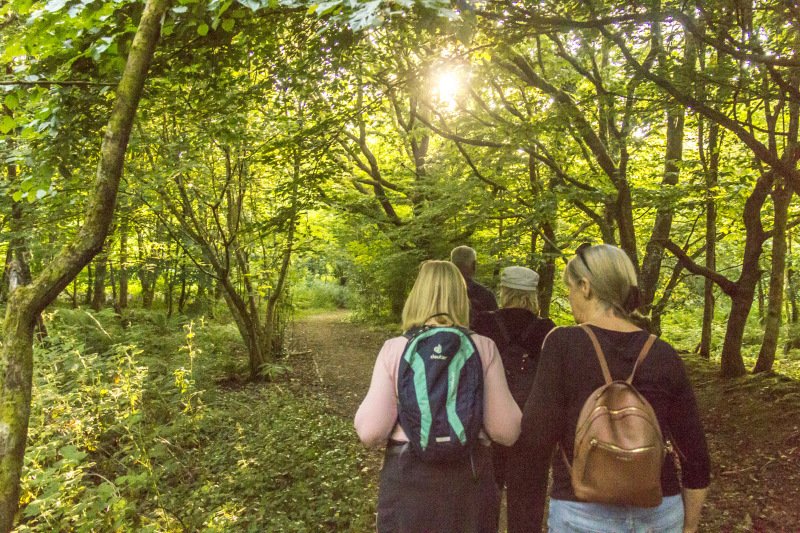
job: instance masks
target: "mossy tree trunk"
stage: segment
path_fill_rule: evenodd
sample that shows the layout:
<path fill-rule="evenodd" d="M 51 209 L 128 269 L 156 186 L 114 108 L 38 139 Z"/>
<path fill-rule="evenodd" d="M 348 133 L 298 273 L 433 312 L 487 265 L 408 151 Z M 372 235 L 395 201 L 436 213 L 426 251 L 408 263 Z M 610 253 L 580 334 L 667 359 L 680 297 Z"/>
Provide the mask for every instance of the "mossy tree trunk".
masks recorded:
<path fill-rule="evenodd" d="M 787 248 L 786 233 L 788 218 L 788 210 L 792 192 L 785 186 L 776 184 L 772 193 L 774 208 L 774 218 L 772 242 L 772 258 L 767 309 L 765 320 L 765 331 L 758 357 L 753 372 L 756 373 L 772 371 L 779 338 L 783 306 L 784 280 Z"/>
<path fill-rule="evenodd" d="M 30 285 L 18 287 L 10 294 L 3 330 L 3 343 L 0 361 L 0 533 L 11 533 L 19 503 L 20 479 L 23 463 L 31 405 L 33 362 L 33 338 L 35 319 L 78 274 L 101 249 L 110 228 L 131 128 L 160 32 L 161 20 L 169 0 L 150 0 L 145 8 L 129 54 L 126 67 L 117 89 L 115 103 L 104 135 L 93 189 L 90 193 L 83 226 L 74 240 L 62 248 L 52 261 Z"/>

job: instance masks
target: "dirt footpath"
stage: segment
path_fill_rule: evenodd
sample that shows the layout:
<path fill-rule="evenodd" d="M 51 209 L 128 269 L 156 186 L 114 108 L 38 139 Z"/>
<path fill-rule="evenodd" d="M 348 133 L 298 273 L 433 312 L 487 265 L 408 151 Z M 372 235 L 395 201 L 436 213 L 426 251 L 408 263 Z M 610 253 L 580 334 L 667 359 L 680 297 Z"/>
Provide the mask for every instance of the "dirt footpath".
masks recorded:
<path fill-rule="evenodd" d="M 312 316 L 295 323 L 290 334 L 294 362 L 292 364 L 295 374 L 300 374 L 300 379 L 307 383 L 316 379 L 315 387 L 320 388 L 336 413 L 352 420 L 359 405 L 368 391 L 373 368 L 379 351 L 386 340 L 395 335 L 390 332 L 369 329 L 363 324 L 346 323 L 347 311 L 336 311 Z M 314 375 L 302 375 L 310 373 Z"/>

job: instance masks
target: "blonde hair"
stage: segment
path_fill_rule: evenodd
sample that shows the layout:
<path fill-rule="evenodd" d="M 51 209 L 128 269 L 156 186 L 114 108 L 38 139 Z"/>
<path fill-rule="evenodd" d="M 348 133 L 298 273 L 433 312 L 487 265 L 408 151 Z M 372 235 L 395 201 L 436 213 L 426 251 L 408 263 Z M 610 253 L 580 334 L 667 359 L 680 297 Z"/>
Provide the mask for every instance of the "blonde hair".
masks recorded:
<path fill-rule="evenodd" d="M 518 308 L 527 309 L 537 316 L 539 311 L 538 304 L 537 292 L 533 291 L 511 288 L 501 285 L 500 290 L 500 308 Z"/>
<path fill-rule="evenodd" d="M 591 295 L 604 304 L 606 308 L 613 308 L 616 315 L 626 319 L 638 304 L 639 295 L 638 284 L 634 267 L 630 259 L 623 250 L 613 245 L 603 244 L 588 247 L 569 261 L 563 275 L 564 284 L 570 285 L 585 279 L 589 282 Z"/>
<path fill-rule="evenodd" d="M 449 316 L 436 316 L 435 321 L 440 324 L 446 324 L 451 322 L 455 325 L 466 327 L 469 321 L 469 302 L 464 279 L 457 267 L 448 261 L 432 261 L 423 262 L 414 285 L 405 303 L 402 315 L 402 327 L 404 332 L 412 328 L 421 326 L 434 315 L 445 314 Z"/>

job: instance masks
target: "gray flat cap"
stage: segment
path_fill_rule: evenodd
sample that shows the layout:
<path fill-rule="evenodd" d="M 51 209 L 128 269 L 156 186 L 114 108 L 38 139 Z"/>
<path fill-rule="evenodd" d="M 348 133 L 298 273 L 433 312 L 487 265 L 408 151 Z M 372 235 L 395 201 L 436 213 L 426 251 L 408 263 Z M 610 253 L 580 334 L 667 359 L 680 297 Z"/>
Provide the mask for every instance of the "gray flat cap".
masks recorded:
<path fill-rule="evenodd" d="M 501 274 L 501 285 L 509 288 L 532 291 L 537 289 L 539 279 L 539 275 L 534 271 L 528 268 L 520 266 L 512 266 L 504 268 Z"/>

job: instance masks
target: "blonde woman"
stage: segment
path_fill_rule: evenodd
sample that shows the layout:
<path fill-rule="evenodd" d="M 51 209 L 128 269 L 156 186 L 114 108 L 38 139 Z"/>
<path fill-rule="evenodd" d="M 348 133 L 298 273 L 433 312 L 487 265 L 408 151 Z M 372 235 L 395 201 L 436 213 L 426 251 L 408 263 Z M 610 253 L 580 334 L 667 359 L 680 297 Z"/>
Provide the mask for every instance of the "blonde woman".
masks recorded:
<path fill-rule="evenodd" d="M 522 440 L 535 466 L 531 481 L 536 490 L 530 502 L 532 531 L 540 531 L 552 454 L 553 483 L 551 488 L 548 527 L 550 532 L 585 532 L 654 531 L 673 533 L 696 532 L 710 477 L 710 458 L 696 402 L 681 359 L 668 343 L 657 339 L 634 375 L 633 384 L 652 406 L 663 432 L 679 450 L 680 474 L 671 453 L 666 456 L 661 473 L 663 500 L 660 506 L 651 508 L 607 505 L 579 501 L 573 490 L 567 463 L 561 453 L 551 454 L 558 443 L 569 462 L 573 462 L 573 442 L 580 410 L 591 393 L 605 383 L 597 355 L 589 335 L 579 326 L 556 328 L 545 340 L 531 393 L 524 409 Z M 633 265 L 625 252 L 614 246 L 604 245 L 581 245 L 567 266 L 562 279 L 569 289 L 569 301 L 576 323 L 587 325 L 598 340 L 613 379 L 626 379 L 650 334 L 629 322 L 630 313 L 638 307 L 640 295 Z"/>
<path fill-rule="evenodd" d="M 539 317 L 537 292 L 539 276 L 534 270 L 521 266 L 511 266 L 502 270 L 500 278 L 500 310 L 475 317 L 474 331 L 495 341 L 499 349 L 512 395 L 522 410 L 528 397 L 535 375 L 543 340 L 555 326 L 552 320 Z M 524 448 L 519 441 L 511 448 L 498 444 L 492 446 L 493 464 L 497 483 L 500 488 L 506 485 L 507 517 L 508 532 L 513 533 L 529 531 L 529 510 L 532 486 L 530 482 L 531 466 L 527 460 Z"/>
<path fill-rule="evenodd" d="M 377 532 L 497 532 L 499 511 L 499 492 L 495 484 L 489 448 L 490 439 L 511 446 L 518 438 L 521 413 L 507 387 L 502 362 L 494 342 L 485 337 L 473 334 L 469 337 L 477 349 L 483 373 L 483 426 L 474 452 L 465 459 L 442 463 L 422 461 L 411 449 L 406 435 L 398 423 L 398 371 L 401 357 L 409 340 L 405 335 L 387 340 L 377 357 L 369 390 L 356 414 L 354 425 L 361 440 L 369 446 L 387 446 L 379 482 Z M 469 306 L 464 279 L 452 263 L 444 261 L 428 261 L 423 264 L 403 310 L 403 331 L 408 332 L 427 326 L 449 326 L 464 327 L 469 321 Z"/>

